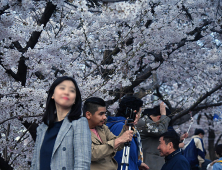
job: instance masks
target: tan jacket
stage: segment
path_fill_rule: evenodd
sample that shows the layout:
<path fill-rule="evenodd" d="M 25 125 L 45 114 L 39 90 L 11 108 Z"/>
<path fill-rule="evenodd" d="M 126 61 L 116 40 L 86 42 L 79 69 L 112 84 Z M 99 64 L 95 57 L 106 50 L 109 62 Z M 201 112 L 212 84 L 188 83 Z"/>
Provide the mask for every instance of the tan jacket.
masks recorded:
<path fill-rule="evenodd" d="M 114 157 L 117 151 L 122 150 L 124 146 L 124 144 L 120 145 L 117 149 L 114 149 L 114 142 L 116 138 L 119 138 L 113 134 L 106 125 L 104 125 L 100 127 L 96 127 L 96 129 L 102 141 L 102 143 L 95 134 L 91 131 L 92 146 L 91 147 L 92 151 L 91 162 L 91 170 L 117 170 L 118 165 Z M 119 136 L 121 136 L 125 131 L 125 124 Z"/>

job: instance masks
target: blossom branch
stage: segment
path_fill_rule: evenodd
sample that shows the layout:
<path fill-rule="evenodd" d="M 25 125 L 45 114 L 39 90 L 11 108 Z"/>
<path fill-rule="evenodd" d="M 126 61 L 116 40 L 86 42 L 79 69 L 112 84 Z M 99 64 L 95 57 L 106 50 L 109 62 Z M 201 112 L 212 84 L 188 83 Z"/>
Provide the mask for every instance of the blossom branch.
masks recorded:
<path fill-rule="evenodd" d="M 193 105 L 188 108 L 189 109 L 184 110 L 173 117 L 172 122 L 173 122 L 178 119 L 187 114 L 191 111 L 192 111 L 204 100 L 212 94 L 218 90 L 221 89 L 222 85 L 222 84 L 217 85 L 219 86 L 214 87 L 211 91 L 207 92 L 202 96 L 198 99 L 197 100 Z"/>
<path fill-rule="evenodd" d="M 11 7 L 7 4 L 8 5 L 4 6 L 3 7 L 0 11 L 0 15 L 4 14 L 6 10 L 10 8 Z"/>
<path fill-rule="evenodd" d="M 0 125 L 10 120 L 17 119 L 20 117 L 18 116 L 15 116 L 11 117 L 0 122 Z M 25 118 L 34 117 L 39 117 L 43 115 L 35 115 L 33 116 L 21 116 L 21 118 Z"/>

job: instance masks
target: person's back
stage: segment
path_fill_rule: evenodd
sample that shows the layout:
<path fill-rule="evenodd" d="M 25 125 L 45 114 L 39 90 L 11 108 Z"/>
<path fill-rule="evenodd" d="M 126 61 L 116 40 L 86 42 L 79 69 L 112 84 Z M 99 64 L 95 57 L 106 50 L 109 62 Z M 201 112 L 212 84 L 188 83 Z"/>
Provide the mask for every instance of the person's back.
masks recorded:
<path fill-rule="evenodd" d="M 159 142 L 159 136 L 168 130 L 170 119 L 166 114 L 165 106 L 162 102 L 159 107 L 155 107 L 152 109 L 145 109 L 143 113 L 144 115 L 139 121 L 137 126 L 139 130 L 143 147 L 144 162 L 149 166 L 150 170 L 160 170 L 163 165 L 165 162 L 164 158 L 159 155 L 159 151 L 157 149 Z M 162 109 L 161 111 L 159 110 Z"/>
<path fill-rule="evenodd" d="M 186 147 L 185 145 L 184 154 L 184 155 L 187 159 L 192 167 L 200 164 L 199 163 L 197 156 L 198 154 L 198 150 L 196 149 L 195 140 L 199 140 L 199 138 L 193 138 L 189 143 Z"/>
<path fill-rule="evenodd" d="M 141 126 L 143 130 L 139 130 L 143 147 L 144 161 L 150 168 L 150 170 L 160 170 L 165 161 L 164 158 L 159 155 L 159 151 L 157 149 L 159 142 L 159 135 L 163 132 L 162 131 L 155 132 L 155 126 L 153 126 L 153 128 L 149 131 L 146 129 L 145 124 L 146 123 L 150 122 L 150 124 L 152 124 L 151 120 L 147 119 L 147 121 L 139 121 L 139 129 Z M 165 131 L 167 130 L 167 126 L 166 128 L 162 128 L 164 129 L 163 133 Z M 153 129 L 154 131 L 151 130 Z"/>
<path fill-rule="evenodd" d="M 202 138 L 204 134 L 204 131 L 201 129 L 196 129 L 194 135 L 189 143 L 185 146 L 184 151 L 184 155 L 187 159 L 189 162 L 191 166 L 191 169 L 194 170 L 199 169 L 199 167 L 201 167 L 205 160 L 205 151 L 203 142 Z"/>
<path fill-rule="evenodd" d="M 136 160 L 138 160 L 138 156 L 137 141 L 136 143 L 137 138 L 135 134 L 131 142 L 130 143 L 129 163 L 129 170 L 138 170 L 138 166 L 139 162 Z M 108 117 L 107 124 L 107 125 L 112 133 L 117 136 L 119 135 L 124 125 L 124 121 L 122 122 L 117 122 L 115 121 L 126 120 L 126 118 L 122 117 Z M 121 168 L 121 164 L 122 160 L 123 150 L 116 152 L 116 154 L 114 158 L 117 161 L 118 165 L 118 170 L 122 169 Z M 141 165 L 141 160 L 140 163 Z"/>
<path fill-rule="evenodd" d="M 142 156 L 142 145 L 140 140 L 140 136 L 139 132 L 135 129 L 134 130 L 134 125 L 136 125 L 140 117 L 140 115 L 143 103 L 142 100 L 133 96 L 128 96 L 123 98 L 119 104 L 119 108 L 117 110 L 116 117 L 108 117 L 107 124 L 111 131 L 114 135 L 119 135 L 120 131 L 122 128 L 125 122 L 126 121 L 131 124 L 131 126 L 134 131 L 133 140 L 129 143 L 129 147 L 127 146 L 124 148 L 130 148 L 129 153 L 125 153 L 123 157 L 123 151 L 118 151 L 115 156 L 115 159 L 118 163 L 118 170 L 122 169 L 121 168 L 121 163 L 123 163 L 123 170 L 124 170 L 127 165 L 129 170 L 139 170 L 139 168 L 145 170 L 149 168 L 145 163 L 143 163 L 141 158 Z M 131 122 L 128 122 L 130 118 Z M 123 162 L 121 161 L 124 160 Z"/>

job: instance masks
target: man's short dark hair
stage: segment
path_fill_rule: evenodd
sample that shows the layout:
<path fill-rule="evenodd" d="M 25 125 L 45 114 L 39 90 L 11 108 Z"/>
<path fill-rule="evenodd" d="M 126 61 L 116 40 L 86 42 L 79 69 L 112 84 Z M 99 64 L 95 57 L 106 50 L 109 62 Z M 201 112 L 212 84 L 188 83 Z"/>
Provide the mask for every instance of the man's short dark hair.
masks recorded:
<path fill-rule="evenodd" d="M 93 115 L 98 109 L 98 107 L 106 107 L 106 103 L 105 102 L 102 98 L 96 97 L 92 97 L 88 98 L 84 103 L 83 108 L 83 114 L 84 118 L 86 116 L 86 112 L 88 111 Z"/>
<path fill-rule="evenodd" d="M 203 129 L 195 129 L 194 135 L 199 135 L 200 134 L 204 135 L 205 133 Z"/>
<path fill-rule="evenodd" d="M 173 146 L 173 147 L 175 150 L 179 149 L 180 138 L 178 134 L 174 131 L 168 131 L 164 133 L 159 136 L 164 138 L 163 139 L 165 142 L 167 144 L 171 142 L 172 142 Z"/>
<path fill-rule="evenodd" d="M 217 155 L 219 155 L 219 157 L 222 157 L 222 144 L 218 144 L 217 146 L 216 144 L 215 150 Z"/>
<path fill-rule="evenodd" d="M 130 116 L 126 113 L 127 108 L 134 110 L 132 111 L 136 110 L 138 112 L 141 106 L 142 108 L 143 104 L 143 101 L 140 99 L 136 97 L 132 96 L 127 96 L 125 97 L 121 100 L 119 104 L 119 109 L 118 107 L 116 116 L 122 116 L 127 118 L 128 117 Z"/>

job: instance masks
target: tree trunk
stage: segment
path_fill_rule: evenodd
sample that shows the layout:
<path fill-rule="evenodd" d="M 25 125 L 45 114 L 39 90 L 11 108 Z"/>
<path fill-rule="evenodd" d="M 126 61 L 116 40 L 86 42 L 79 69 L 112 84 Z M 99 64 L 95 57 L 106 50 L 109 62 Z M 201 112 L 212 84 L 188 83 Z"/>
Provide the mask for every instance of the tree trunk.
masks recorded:
<path fill-rule="evenodd" d="M 5 161 L 1 156 L 0 159 L 0 169 L 3 170 L 13 170 L 13 168 L 9 165 L 7 161 Z"/>
<path fill-rule="evenodd" d="M 215 160 L 216 158 L 214 148 L 215 134 L 214 129 L 209 128 L 208 144 L 208 148 L 209 154 L 211 160 Z"/>

